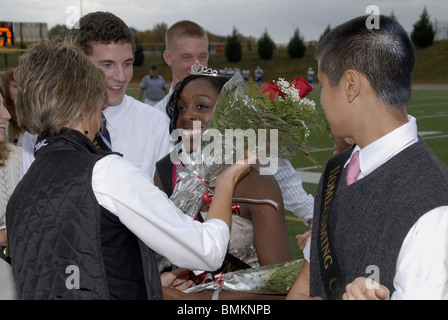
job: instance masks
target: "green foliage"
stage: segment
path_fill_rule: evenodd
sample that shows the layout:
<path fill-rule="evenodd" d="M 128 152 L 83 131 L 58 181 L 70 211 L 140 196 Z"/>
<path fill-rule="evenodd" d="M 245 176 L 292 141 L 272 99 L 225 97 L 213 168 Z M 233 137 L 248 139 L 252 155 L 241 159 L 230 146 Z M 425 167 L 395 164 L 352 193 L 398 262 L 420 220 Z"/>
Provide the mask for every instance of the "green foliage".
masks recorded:
<path fill-rule="evenodd" d="M 427 11 L 425 7 L 420 17 L 420 20 L 416 22 L 413 26 L 413 30 L 411 34 L 411 38 L 414 44 L 417 46 L 424 48 L 432 45 L 434 40 L 435 32 Z"/>
<path fill-rule="evenodd" d="M 300 34 L 299 28 L 297 28 L 294 32 L 294 34 L 289 43 L 287 48 L 288 54 L 291 58 L 301 58 L 304 56 L 306 49 L 302 36 Z"/>
<path fill-rule="evenodd" d="M 304 260 L 294 261 L 276 265 L 271 268 L 275 268 L 275 270 L 270 276 L 264 287 L 260 291 L 267 294 L 274 293 L 288 293 L 294 284 L 297 278 L 299 273 L 303 266 Z"/>
<path fill-rule="evenodd" d="M 280 158 L 291 158 L 299 154 L 309 157 L 309 151 L 306 146 L 311 128 L 316 128 L 323 129 L 326 124 L 319 116 L 315 108 L 314 102 L 306 98 L 298 99 L 289 94 L 283 99 L 276 95 L 272 102 L 269 97 L 269 92 L 262 94 L 258 93 L 260 89 L 257 83 L 252 81 L 244 82 L 242 80 L 233 84 L 228 83 L 223 89 L 219 99 L 215 108 L 210 128 L 216 129 L 223 133 L 227 129 L 239 129 L 243 130 L 253 129 L 258 138 L 258 129 L 267 129 L 266 142 L 271 141 L 270 135 L 273 129 L 277 130 L 278 154 Z"/>
<path fill-rule="evenodd" d="M 242 56 L 242 46 L 237 34 L 237 30 L 234 26 L 232 35 L 227 38 L 225 45 L 225 53 L 226 57 L 229 62 L 238 62 L 241 60 Z"/>
<path fill-rule="evenodd" d="M 271 38 L 266 30 L 258 41 L 258 53 L 260 58 L 264 60 L 269 60 L 273 58 L 274 52 L 276 48 L 276 46 L 274 42 Z"/>
<path fill-rule="evenodd" d="M 48 31 L 48 35 L 49 39 L 53 40 L 54 39 L 62 39 L 67 35 L 68 31 L 68 30 L 66 26 L 67 25 L 57 24 Z"/>

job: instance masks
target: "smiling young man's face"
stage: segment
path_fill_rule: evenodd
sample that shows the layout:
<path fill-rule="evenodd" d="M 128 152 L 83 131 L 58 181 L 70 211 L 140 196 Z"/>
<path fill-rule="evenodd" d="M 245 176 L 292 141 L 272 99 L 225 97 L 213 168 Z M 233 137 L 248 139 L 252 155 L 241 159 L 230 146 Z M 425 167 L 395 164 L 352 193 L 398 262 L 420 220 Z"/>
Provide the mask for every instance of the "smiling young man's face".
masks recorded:
<path fill-rule="evenodd" d="M 175 41 L 175 45 L 169 50 L 168 49 L 164 51 L 164 59 L 167 65 L 171 67 L 173 78 L 173 89 L 177 83 L 181 81 L 186 77 L 190 75 L 192 66 L 197 60 L 202 66 L 207 66 L 209 56 L 208 49 L 208 42 L 206 38 L 201 38 L 186 36 L 179 38 Z"/>
<path fill-rule="evenodd" d="M 103 70 L 106 75 L 108 83 L 107 94 L 107 105 L 114 106 L 121 103 L 126 92 L 129 83 L 133 75 L 133 63 L 134 59 L 131 44 L 127 43 L 115 43 L 105 44 L 97 43 L 92 45 L 92 52 L 89 56 L 90 60 L 98 67 Z"/>

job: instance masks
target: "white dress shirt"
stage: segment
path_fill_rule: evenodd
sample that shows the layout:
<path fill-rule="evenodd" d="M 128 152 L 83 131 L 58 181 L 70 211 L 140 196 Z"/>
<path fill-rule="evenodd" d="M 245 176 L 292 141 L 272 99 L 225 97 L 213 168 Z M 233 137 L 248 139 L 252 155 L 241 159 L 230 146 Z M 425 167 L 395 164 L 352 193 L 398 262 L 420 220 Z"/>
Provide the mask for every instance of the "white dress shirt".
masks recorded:
<path fill-rule="evenodd" d="M 431 299 L 444 300 L 448 299 L 448 206 L 443 206 L 434 209 L 421 216 L 408 233 L 404 240 L 398 257 L 396 273 L 393 282 L 395 290 L 390 299 Z M 361 170 L 358 176 L 358 180 L 366 176 L 401 151 L 418 141 L 416 118 L 408 116 L 409 122 L 361 149 L 357 145 L 352 152 L 360 150 L 359 157 Z M 309 240 L 304 251 L 305 258 L 309 261 L 310 253 Z M 349 164 L 350 158 L 345 165 Z M 379 274 L 380 279 L 381 283 L 381 274 Z"/>
<path fill-rule="evenodd" d="M 167 115 L 153 108 L 149 108 L 146 104 L 127 95 L 125 95 L 121 104 L 116 106 L 111 106 L 104 110 L 103 113 L 107 120 L 107 128 L 111 138 L 112 150 L 121 154 L 132 163 L 146 172 L 152 177 L 155 171 L 155 163 L 171 151 L 172 147 L 171 139 L 169 133 L 169 119 Z"/>
<path fill-rule="evenodd" d="M 184 214 L 170 201 L 166 195 L 153 184 L 152 177 L 133 165 L 128 160 L 116 155 L 110 155 L 103 158 L 96 163 L 93 170 L 92 187 L 99 204 L 117 216 L 124 225 L 154 251 L 165 257 L 175 265 L 189 269 L 214 270 L 218 269 L 221 265 L 226 253 L 230 235 L 229 228 L 222 220 L 214 219 L 201 223 Z"/>
<path fill-rule="evenodd" d="M 153 107 L 157 109 L 166 114 L 166 108 L 169 100 L 173 92 L 174 91 L 172 86 L 171 85 L 169 92 L 165 95 L 163 99 L 156 103 Z"/>
<path fill-rule="evenodd" d="M 37 135 L 33 135 L 27 131 L 25 131 L 23 136 L 22 149 L 22 164 L 20 172 L 20 178 L 21 180 L 23 176 L 31 165 L 34 160 L 34 147 L 37 139 Z"/>
<path fill-rule="evenodd" d="M 289 160 L 280 158 L 278 160 L 278 169 L 274 176 L 278 183 L 282 193 L 285 209 L 290 211 L 297 217 L 302 219 L 305 225 L 309 226 L 309 220 L 313 219 L 314 203 L 314 199 L 313 195 L 307 193 L 303 188 L 302 183 L 302 179 L 296 170 L 292 166 Z"/>

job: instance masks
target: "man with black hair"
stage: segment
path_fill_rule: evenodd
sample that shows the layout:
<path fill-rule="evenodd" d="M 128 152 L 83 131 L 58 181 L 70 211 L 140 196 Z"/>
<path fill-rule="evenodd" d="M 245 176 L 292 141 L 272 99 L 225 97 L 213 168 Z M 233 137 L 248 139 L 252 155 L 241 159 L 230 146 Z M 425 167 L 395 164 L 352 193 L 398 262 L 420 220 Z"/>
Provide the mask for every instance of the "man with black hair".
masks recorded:
<path fill-rule="evenodd" d="M 414 48 L 405 30 L 393 19 L 380 15 L 380 29 L 367 27 L 365 16 L 353 19 L 335 28 L 320 42 L 316 52 L 319 82 L 321 86 L 321 103 L 334 136 L 338 138 L 353 138 L 356 144 L 330 160 L 318 186 L 316 197 L 312 239 L 305 255 L 307 260 L 296 283 L 287 298 L 321 297 L 327 299 L 448 299 L 448 272 L 446 266 L 448 254 L 448 170 L 418 135 L 416 119 L 407 114 L 407 104 L 410 98 L 415 60 Z"/>

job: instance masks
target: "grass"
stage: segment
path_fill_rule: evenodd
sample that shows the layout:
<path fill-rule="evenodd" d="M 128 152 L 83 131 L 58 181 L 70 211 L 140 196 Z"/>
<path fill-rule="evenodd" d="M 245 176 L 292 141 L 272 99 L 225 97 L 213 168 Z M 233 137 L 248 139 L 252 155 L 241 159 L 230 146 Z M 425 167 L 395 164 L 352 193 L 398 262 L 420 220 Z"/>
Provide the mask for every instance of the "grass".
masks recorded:
<path fill-rule="evenodd" d="M 427 48 L 416 48 L 416 66 L 414 74 L 414 83 L 430 83 L 434 84 L 441 83 L 448 83 L 448 75 L 446 71 L 448 70 L 448 40 L 442 40 L 434 43 L 434 45 Z"/>

